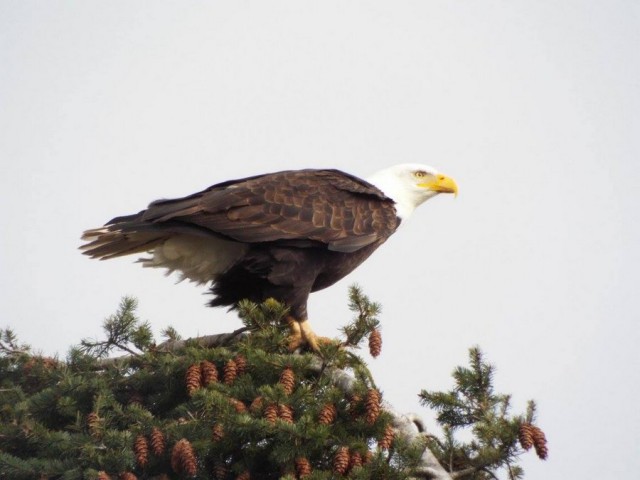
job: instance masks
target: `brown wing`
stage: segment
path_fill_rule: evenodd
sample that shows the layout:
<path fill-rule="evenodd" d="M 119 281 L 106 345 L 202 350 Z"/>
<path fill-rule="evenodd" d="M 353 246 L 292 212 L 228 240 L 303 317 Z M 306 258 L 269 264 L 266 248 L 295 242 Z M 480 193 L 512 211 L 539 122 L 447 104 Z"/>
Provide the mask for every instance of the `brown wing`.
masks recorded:
<path fill-rule="evenodd" d="M 214 233 L 240 242 L 253 243 L 281 241 L 291 245 L 305 246 L 319 243 L 326 244 L 330 250 L 351 252 L 391 235 L 399 225 L 393 201 L 371 184 L 337 170 L 300 170 L 274 173 L 215 185 L 203 191 L 181 199 L 156 201 L 137 215 L 115 218 L 105 226 L 110 230 L 116 228 L 122 232 L 163 231 Z"/>

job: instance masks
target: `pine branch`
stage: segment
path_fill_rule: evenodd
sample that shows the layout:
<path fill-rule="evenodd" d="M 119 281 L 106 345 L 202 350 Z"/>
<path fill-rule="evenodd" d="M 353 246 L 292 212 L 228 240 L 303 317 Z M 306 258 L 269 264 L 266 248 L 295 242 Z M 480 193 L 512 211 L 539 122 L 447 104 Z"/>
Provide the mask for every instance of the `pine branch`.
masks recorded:
<path fill-rule="evenodd" d="M 153 344 L 153 339 L 150 326 L 147 322 L 140 322 L 135 313 L 137 306 L 137 299 L 130 297 L 124 297 L 121 301 L 118 311 L 106 319 L 103 324 L 103 328 L 107 334 L 106 340 L 98 341 L 83 339 L 80 345 L 80 349 L 83 353 L 100 358 L 105 357 L 112 349 L 117 348 L 128 353 L 133 356 L 139 356 L 142 352 Z M 130 345 L 136 348 L 138 351 L 134 350 Z"/>
<path fill-rule="evenodd" d="M 474 472 L 481 472 L 496 479 L 496 472 L 502 470 L 513 479 L 522 478 L 522 470 L 514 464 L 523 451 L 518 448 L 518 443 L 522 444 L 525 450 L 533 445 L 529 432 L 536 428 L 522 418 L 533 419 L 535 412 L 535 403 L 529 402 L 526 417 L 510 415 L 510 395 L 495 394 L 493 387 L 494 367 L 485 361 L 479 347 L 472 347 L 469 352 L 469 367 L 457 367 L 454 371 L 453 376 L 455 381 L 452 390 L 445 392 L 434 392 L 423 390 L 420 394 L 421 402 L 438 412 L 437 420 L 443 428 L 446 441 L 432 445 L 439 451 L 441 458 L 449 458 L 448 470 L 453 472 L 452 477 L 457 478 L 465 476 L 475 477 Z M 464 443 L 456 442 L 454 432 L 467 428 L 473 436 L 471 441 Z M 546 440 L 540 440 L 539 457 L 546 458 L 547 453 Z"/>
<path fill-rule="evenodd" d="M 29 345 L 19 343 L 16 334 L 9 328 L 4 329 L 0 329 L 0 354 L 7 356 L 17 356 L 31 353 L 31 348 Z"/>
<path fill-rule="evenodd" d="M 379 327 L 380 323 L 377 317 L 381 310 L 380 304 L 371 301 L 361 290 L 357 285 L 352 285 L 349 289 L 349 309 L 357 315 L 351 323 L 342 329 L 345 339 L 342 346 L 348 346 L 357 347 L 364 337 Z"/>

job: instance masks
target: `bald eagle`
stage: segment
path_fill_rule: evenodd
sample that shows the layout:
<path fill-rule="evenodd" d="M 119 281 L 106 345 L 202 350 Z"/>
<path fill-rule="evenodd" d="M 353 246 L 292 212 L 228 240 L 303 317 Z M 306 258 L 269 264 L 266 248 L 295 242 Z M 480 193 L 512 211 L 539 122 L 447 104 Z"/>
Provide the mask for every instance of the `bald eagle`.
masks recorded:
<path fill-rule="evenodd" d="M 306 345 L 317 351 L 318 339 L 308 324 L 307 303 L 310 293 L 330 286 L 350 273 L 386 241 L 420 204 L 440 193 L 457 193 L 457 186 L 452 179 L 425 165 L 403 163 L 378 172 L 365 180 L 335 169 L 310 169 L 278 172 L 223 182 L 183 198 L 155 201 L 139 213 L 114 218 L 101 227 L 85 231 L 82 238 L 86 243 L 80 247 L 91 258 L 108 259 L 125 255 L 147 253 L 140 261 L 144 267 L 159 267 L 179 272 L 181 277 L 202 284 L 210 283 L 214 297 L 209 305 L 235 307 L 242 298 L 258 302 L 273 298 L 289 306 L 288 324 L 291 331 L 291 349 Z"/>

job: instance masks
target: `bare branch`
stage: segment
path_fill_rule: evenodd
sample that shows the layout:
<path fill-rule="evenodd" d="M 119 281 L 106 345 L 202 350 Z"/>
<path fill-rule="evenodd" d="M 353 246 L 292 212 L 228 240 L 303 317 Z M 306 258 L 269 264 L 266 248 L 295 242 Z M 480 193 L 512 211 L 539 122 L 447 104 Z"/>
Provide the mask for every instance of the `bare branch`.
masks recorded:
<path fill-rule="evenodd" d="M 190 344 L 200 346 L 206 348 L 210 348 L 231 345 L 236 339 L 236 338 L 247 331 L 248 327 L 242 327 L 232 332 L 198 337 L 182 340 L 168 340 L 156 346 L 154 351 L 162 353 L 172 353 L 181 349 Z M 97 361 L 96 368 L 99 370 L 117 365 L 138 355 L 133 354 L 119 357 L 100 359 Z"/>
<path fill-rule="evenodd" d="M 188 344 L 196 345 L 201 347 L 210 348 L 230 345 L 235 341 L 237 337 L 249 330 L 247 327 L 242 327 L 232 332 L 191 338 L 184 340 L 167 340 L 156 347 L 156 351 L 170 353 L 183 348 Z"/>
<path fill-rule="evenodd" d="M 467 468 L 462 470 L 456 471 L 451 473 L 451 478 L 456 479 L 469 475 L 478 471 L 479 469 L 476 467 L 469 467 Z"/>

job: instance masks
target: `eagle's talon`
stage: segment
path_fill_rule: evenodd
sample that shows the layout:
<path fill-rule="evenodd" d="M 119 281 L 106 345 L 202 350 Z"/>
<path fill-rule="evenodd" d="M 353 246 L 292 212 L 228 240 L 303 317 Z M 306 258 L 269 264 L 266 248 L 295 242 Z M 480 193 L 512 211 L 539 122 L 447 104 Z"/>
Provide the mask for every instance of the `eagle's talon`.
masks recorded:
<path fill-rule="evenodd" d="M 288 347 L 291 352 L 293 352 L 304 345 L 304 338 L 300 327 L 300 323 L 290 316 L 287 316 L 286 319 L 288 326 L 290 330 L 290 334 L 288 338 L 289 342 L 289 346 Z"/>
<path fill-rule="evenodd" d="M 300 336 L 291 335 L 288 339 L 289 343 L 288 348 L 290 352 L 294 352 L 300 348 L 304 346 L 304 339 Z"/>
<path fill-rule="evenodd" d="M 308 320 L 299 321 L 290 316 L 286 319 L 290 330 L 289 343 L 289 350 L 292 352 L 300 348 L 307 347 L 313 352 L 318 353 L 321 347 L 321 346 L 332 343 L 339 343 L 337 340 L 316 335 L 310 327 Z"/>

